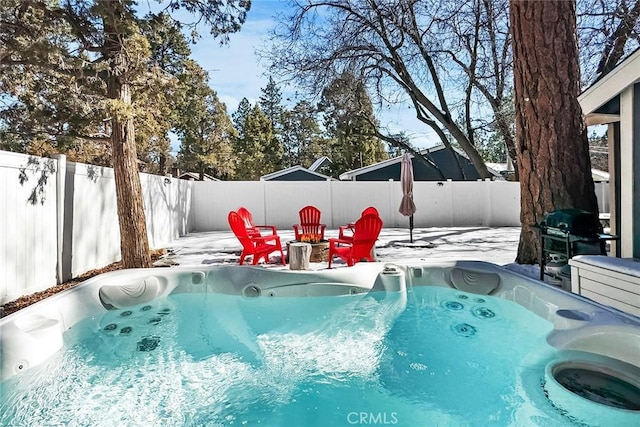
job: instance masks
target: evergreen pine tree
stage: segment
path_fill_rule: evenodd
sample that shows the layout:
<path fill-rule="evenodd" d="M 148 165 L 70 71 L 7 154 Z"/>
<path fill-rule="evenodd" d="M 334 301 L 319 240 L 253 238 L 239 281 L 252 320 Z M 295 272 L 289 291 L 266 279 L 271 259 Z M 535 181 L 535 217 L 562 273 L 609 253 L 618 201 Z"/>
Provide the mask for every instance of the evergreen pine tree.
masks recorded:
<path fill-rule="evenodd" d="M 263 175 L 276 171 L 282 168 L 283 162 L 283 151 L 282 146 L 276 137 L 271 122 L 262 110 L 259 105 L 255 105 L 245 118 L 241 136 L 238 137 L 234 146 L 235 152 L 238 158 L 238 163 L 236 171 L 236 179 L 245 180 L 257 180 Z"/>
<path fill-rule="evenodd" d="M 297 165 L 308 167 L 318 158 L 327 153 L 328 141 L 323 136 L 317 120 L 317 110 L 310 102 L 302 100 L 298 102 L 292 110 L 285 110 L 283 124 L 282 137 L 284 152 L 284 166 L 287 167 Z"/>
<path fill-rule="evenodd" d="M 282 125 L 282 118 L 284 111 L 282 104 L 282 94 L 280 89 L 270 75 L 266 88 L 261 88 L 262 95 L 259 98 L 258 103 L 264 113 L 271 122 L 275 130 L 281 129 Z"/>
<path fill-rule="evenodd" d="M 245 96 L 240 102 L 236 110 L 232 115 L 233 123 L 237 131 L 240 138 L 244 137 L 243 130 L 245 125 L 246 117 L 250 114 L 252 107 L 250 103 Z"/>
<path fill-rule="evenodd" d="M 331 140 L 331 157 L 335 175 L 384 160 L 388 157 L 384 144 L 375 135 L 377 123 L 370 98 L 363 83 L 350 73 L 345 72 L 323 90 L 319 108 L 324 114 L 324 125 L 327 135 Z"/>
<path fill-rule="evenodd" d="M 232 144 L 236 137 L 236 132 L 228 115 L 224 104 L 220 102 L 215 91 L 208 86 L 208 74 L 199 65 L 192 61 L 187 61 L 185 70 L 180 76 L 180 91 L 182 96 L 176 130 L 182 141 L 178 161 L 180 168 L 187 171 L 198 172 L 201 180 L 205 173 L 220 178 L 227 178 L 233 175 L 235 161 L 232 151 Z"/>

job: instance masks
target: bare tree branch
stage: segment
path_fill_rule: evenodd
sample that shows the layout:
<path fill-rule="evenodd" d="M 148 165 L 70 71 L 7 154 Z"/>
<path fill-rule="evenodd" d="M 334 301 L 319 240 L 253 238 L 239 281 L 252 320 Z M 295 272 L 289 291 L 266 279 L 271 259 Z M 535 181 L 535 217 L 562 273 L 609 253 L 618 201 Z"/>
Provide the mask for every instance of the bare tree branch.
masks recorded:
<path fill-rule="evenodd" d="M 601 59 L 596 70 L 597 75 L 602 75 L 607 73 L 615 67 L 624 55 L 624 49 L 627 42 L 631 37 L 632 33 L 640 15 L 640 1 L 636 1 L 631 10 L 625 10 L 621 17 L 620 21 L 617 27 L 607 40 L 603 50 Z"/>
<path fill-rule="evenodd" d="M 467 154 L 481 177 L 490 178 L 489 173 L 479 153 L 452 117 L 441 73 L 438 68 L 429 40 L 435 40 L 435 35 L 423 30 L 437 27 L 427 1 L 403 0 L 392 3 L 380 0 L 367 0 L 357 5 L 347 0 L 318 1 L 310 0 L 303 2 L 297 2 L 298 8 L 292 18 L 279 27 L 286 30 L 273 34 L 282 44 L 277 44 L 266 54 L 272 62 L 271 70 L 292 76 L 302 85 L 315 92 L 343 70 L 356 70 L 363 79 L 378 89 L 377 97 L 382 100 L 386 91 L 400 89 L 410 98 L 419 119 L 436 131 L 443 143 L 447 144 L 449 140 L 446 134 L 451 135 Z"/>

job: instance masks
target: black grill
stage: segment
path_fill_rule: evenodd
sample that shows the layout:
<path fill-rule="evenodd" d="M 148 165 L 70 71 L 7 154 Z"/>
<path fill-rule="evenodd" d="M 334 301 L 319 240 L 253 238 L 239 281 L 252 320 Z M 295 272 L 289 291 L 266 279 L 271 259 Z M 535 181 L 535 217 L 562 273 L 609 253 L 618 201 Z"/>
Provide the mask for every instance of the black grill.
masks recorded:
<path fill-rule="evenodd" d="M 578 209 L 561 209 L 550 212 L 544 216 L 539 226 L 542 232 L 546 234 L 563 237 L 570 235 L 588 238 L 595 238 L 603 232 L 602 227 L 598 215 L 590 212 Z"/>
<path fill-rule="evenodd" d="M 547 213 L 536 227 L 540 233 L 540 280 L 543 280 L 545 272 L 545 265 L 552 265 L 560 268 L 560 274 L 569 275 L 568 260 L 575 255 L 606 255 L 605 241 L 606 237 L 602 235 L 603 231 L 598 215 L 584 210 L 576 209 L 560 209 Z"/>

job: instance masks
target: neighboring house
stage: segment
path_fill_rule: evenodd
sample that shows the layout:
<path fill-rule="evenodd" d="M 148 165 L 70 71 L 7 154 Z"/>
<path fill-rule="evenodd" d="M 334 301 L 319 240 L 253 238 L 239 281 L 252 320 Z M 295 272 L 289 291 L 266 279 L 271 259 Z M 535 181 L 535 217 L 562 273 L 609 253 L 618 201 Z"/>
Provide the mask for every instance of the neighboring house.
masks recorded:
<path fill-rule="evenodd" d="M 487 167 L 500 173 L 509 172 L 513 170 L 513 168 L 510 168 L 508 163 L 498 163 L 486 162 Z"/>
<path fill-rule="evenodd" d="M 610 216 L 611 233 L 620 236 L 620 241 L 612 244 L 612 253 L 619 257 L 640 259 L 640 50 L 636 50 L 607 74 L 601 77 L 578 97 L 588 125 L 607 125 L 610 194 L 611 218 Z"/>
<path fill-rule="evenodd" d="M 497 163 L 487 162 L 485 163 L 491 172 L 495 171 L 499 173 L 505 180 L 516 181 L 514 168 L 513 163 L 509 158 L 507 162 L 501 163 Z"/>
<path fill-rule="evenodd" d="M 442 144 L 428 149 L 422 150 L 421 153 L 432 160 L 442 172 L 442 176 L 433 166 L 413 157 L 412 163 L 415 181 L 440 181 L 448 179 L 456 181 L 479 179 L 479 175 L 465 153 L 457 149 L 449 150 Z M 386 181 L 392 179 L 400 182 L 401 156 L 340 174 L 340 180 L 367 181 Z M 489 169 L 493 176 L 498 179 L 503 179 L 499 172 Z M 461 167 L 464 173 L 464 177 L 461 173 Z"/>
<path fill-rule="evenodd" d="M 619 237 L 619 241 L 611 241 L 611 253 L 615 257 L 601 256 L 584 256 L 571 259 L 571 291 L 635 315 L 640 315 L 640 239 L 640 48 L 630 55 L 609 72 L 600 78 L 578 97 L 587 125 L 607 125 L 609 174 L 610 216 L 610 232 Z"/>
<path fill-rule="evenodd" d="M 332 165 L 332 161 L 326 156 L 323 156 L 315 161 L 313 164 L 308 167 L 308 170 L 313 171 L 319 172 L 320 171 L 324 168 L 326 167 L 330 167 Z"/>
<path fill-rule="evenodd" d="M 298 165 L 264 175 L 259 179 L 262 181 L 320 181 L 333 180 L 333 178 L 311 170 Z"/>
<path fill-rule="evenodd" d="M 177 178 L 186 180 L 195 181 L 200 181 L 200 174 L 196 172 L 181 172 L 177 177 Z M 204 174 L 202 181 L 220 181 L 220 180 L 210 175 L 206 174 Z"/>

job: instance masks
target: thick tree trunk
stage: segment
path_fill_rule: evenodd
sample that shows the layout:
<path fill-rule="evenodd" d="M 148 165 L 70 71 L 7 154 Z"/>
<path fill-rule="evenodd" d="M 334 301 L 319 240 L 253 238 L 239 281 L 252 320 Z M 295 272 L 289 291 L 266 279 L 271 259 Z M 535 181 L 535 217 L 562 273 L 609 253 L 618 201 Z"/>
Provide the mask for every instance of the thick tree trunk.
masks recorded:
<path fill-rule="evenodd" d="M 591 172 L 586 129 L 577 97 L 580 89 L 580 81 L 576 35 L 575 1 L 557 0 L 540 1 L 510 0 L 510 14 L 514 60 L 517 163 L 520 175 L 522 228 L 516 262 L 530 264 L 538 261 L 538 237 L 533 225 L 539 222 L 544 214 L 552 210 L 571 207 L 597 212 L 598 208 Z"/>
<path fill-rule="evenodd" d="M 134 127 L 132 118 L 126 118 L 122 122 L 116 117 L 112 118 L 113 128 L 111 139 L 114 171 L 116 186 L 117 206 L 120 234 L 120 244 L 123 266 L 127 268 L 147 268 L 151 266 L 145 214 L 143 206 L 141 184 L 137 164 L 137 152 L 135 142 Z M 117 99 L 126 104 L 131 105 L 131 100 L 129 86 L 125 84 L 119 84 L 116 76 L 109 76 L 108 95 L 110 99 Z"/>
<path fill-rule="evenodd" d="M 130 112 L 132 108 L 130 86 L 127 80 L 129 64 L 123 44 L 125 35 L 121 33 L 124 20 L 124 8 L 120 2 L 106 2 L 103 6 L 107 12 L 104 19 L 105 46 L 110 65 L 106 79 L 107 87 L 107 97 L 114 101 L 115 106 L 111 121 L 112 129 L 111 140 L 120 235 L 120 244 L 123 266 L 127 268 L 151 268 L 151 263 L 140 179 L 137 164 L 137 154 L 133 120 Z"/>

